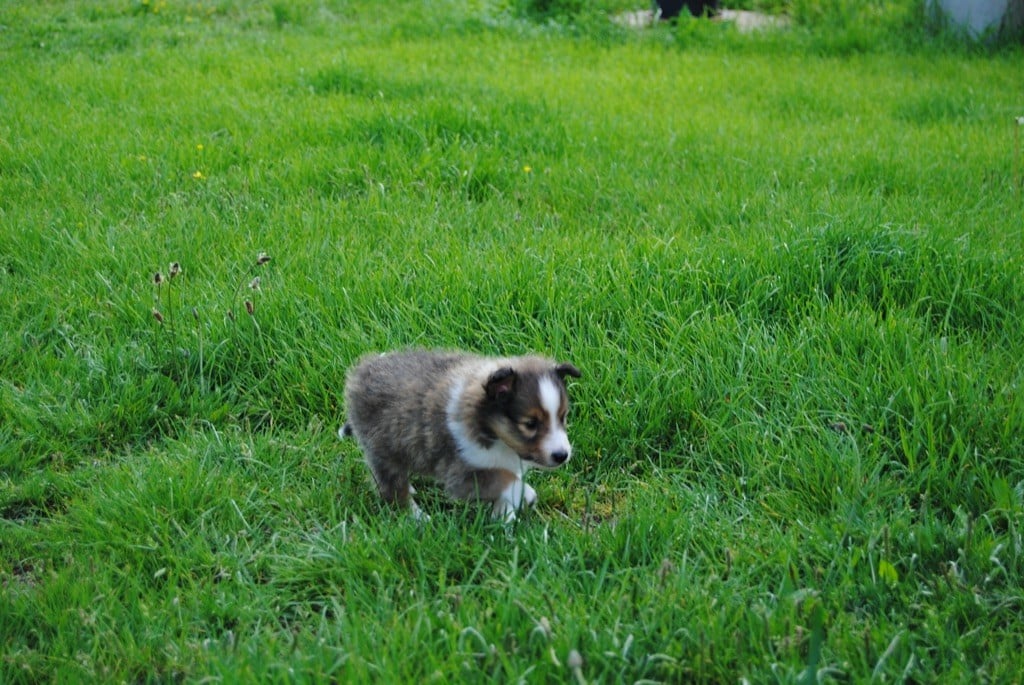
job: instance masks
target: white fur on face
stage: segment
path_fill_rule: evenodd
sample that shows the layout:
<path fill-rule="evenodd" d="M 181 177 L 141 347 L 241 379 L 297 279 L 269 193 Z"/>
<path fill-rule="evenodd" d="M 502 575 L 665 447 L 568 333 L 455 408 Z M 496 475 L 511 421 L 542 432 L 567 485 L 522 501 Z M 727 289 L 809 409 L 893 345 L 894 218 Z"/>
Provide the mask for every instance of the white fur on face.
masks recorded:
<path fill-rule="evenodd" d="M 559 420 L 558 415 L 562 397 L 560 389 L 552 378 L 545 377 L 540 380 L 539 387 L 541 406 L 548 415 L 550 429 L 542 444 L 542 448 L 545 454 L 549 455 L 559 451 L 571 456 L 571 446 L 565 428 Z"/>

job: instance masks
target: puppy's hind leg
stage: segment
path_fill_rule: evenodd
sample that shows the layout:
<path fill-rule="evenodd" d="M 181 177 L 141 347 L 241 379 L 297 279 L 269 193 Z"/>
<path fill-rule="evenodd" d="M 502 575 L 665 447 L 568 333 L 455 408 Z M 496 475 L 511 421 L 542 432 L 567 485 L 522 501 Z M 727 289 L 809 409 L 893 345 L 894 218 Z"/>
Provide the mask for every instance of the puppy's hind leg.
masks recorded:
<path fill-rule="evenodd" d="M 377 458 L 367 455 L 366 461 L 369 467 L 382 499 L 391 504 L 395 504 L 410 510 L 414 518 L 418 520 L 426 517 L 411 496 L 416 490 L 410 485 L 409 474 L 405 471 L 389 467 L 385 462 Z"/>

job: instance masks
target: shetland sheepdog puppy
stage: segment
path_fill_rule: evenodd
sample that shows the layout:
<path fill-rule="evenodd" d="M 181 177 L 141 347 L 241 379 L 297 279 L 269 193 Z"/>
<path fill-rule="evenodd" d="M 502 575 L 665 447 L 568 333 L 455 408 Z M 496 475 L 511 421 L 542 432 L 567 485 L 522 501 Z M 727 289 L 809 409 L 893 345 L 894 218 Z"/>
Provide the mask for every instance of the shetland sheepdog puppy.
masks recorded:
<path fill-rule="evenodd" d="M 449 496 L 465 500 L 476 499 L 491 503 L 494 517 L 512 521 L 522 506 L 536 503 L 537 492 L 522 480 L 529 468 L 555 468 L 569 461 L 572 451 L 566 428 L 568 405 L 565 378 L 581 376 L 576 366 L 535 356 L 492 358 L 457 352 L 415 350 L 362 357 L 348 373 L 345 389 L 347 422 L 338 433 L 357 439 L 383 500 L 407 507 L 417 519 L 424 516 L 412 497 L 411 476 L 427 476 L 441 483 Z"/>

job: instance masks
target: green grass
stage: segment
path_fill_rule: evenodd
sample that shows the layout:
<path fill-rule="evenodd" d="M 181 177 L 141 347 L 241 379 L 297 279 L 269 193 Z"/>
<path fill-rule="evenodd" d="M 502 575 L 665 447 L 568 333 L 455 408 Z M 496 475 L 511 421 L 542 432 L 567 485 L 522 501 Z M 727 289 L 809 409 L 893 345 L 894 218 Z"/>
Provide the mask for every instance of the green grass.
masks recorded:
<path fill-rule="evenodd" d="M 791 30 L 750 36 L 697 20 L 632 33 L 606 20 L 628 3 L 424 2 L 110 2 L 6 3 L 0 13 L 0 683 L 107 681 L 812 682 L 816 681 L 1019 682 L 1024 668 L 1024 394 L 1024 203 L 1015 117 L 1024 115 L 1019 46 L 965 47 L 917 22 L 916 3 L 746 2 L 795 17 Z M 531 477 L 541 503 L 509 529 L 425 486 L 420 502 L 433 518 L 424 527 L 380 505 L 354 444 L 337 441 L 345 369 L 361 353 L 413 345 L 468 348 L 499 355 L 538 351 L 575 363 L 585 375 L 572 384 L 574 460 L 564 469 Z"/>

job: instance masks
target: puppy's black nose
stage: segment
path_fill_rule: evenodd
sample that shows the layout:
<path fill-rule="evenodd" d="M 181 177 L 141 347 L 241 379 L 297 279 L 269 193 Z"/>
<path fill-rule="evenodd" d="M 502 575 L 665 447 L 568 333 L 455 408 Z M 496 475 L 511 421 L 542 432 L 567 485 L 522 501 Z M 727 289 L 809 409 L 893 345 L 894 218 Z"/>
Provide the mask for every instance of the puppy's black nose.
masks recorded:
<path fill-rule="evenodd" d="M 556 451 L 551 453 L 551 457 L 552 461 L 556 464 L 561 464 L 565 462 L 569 457 L 568 451 Z"/>

